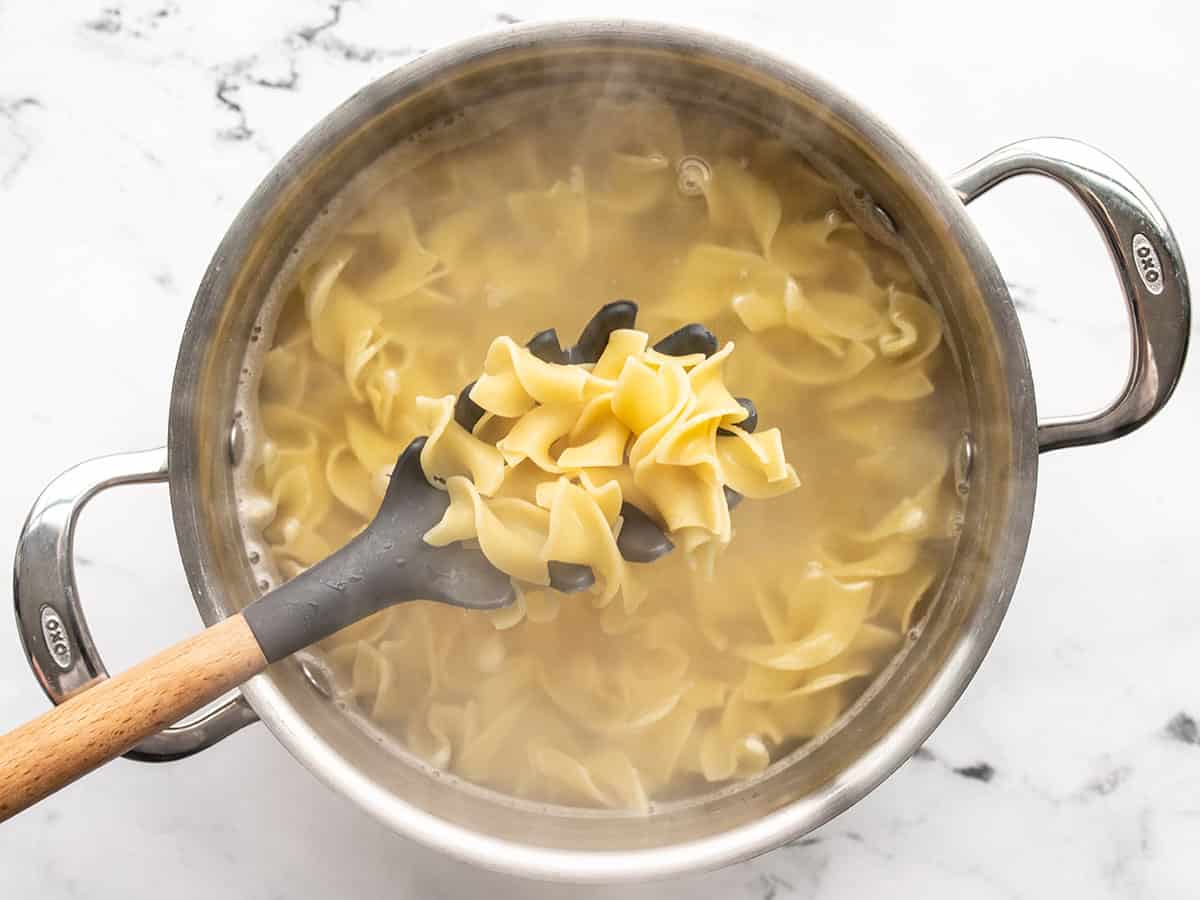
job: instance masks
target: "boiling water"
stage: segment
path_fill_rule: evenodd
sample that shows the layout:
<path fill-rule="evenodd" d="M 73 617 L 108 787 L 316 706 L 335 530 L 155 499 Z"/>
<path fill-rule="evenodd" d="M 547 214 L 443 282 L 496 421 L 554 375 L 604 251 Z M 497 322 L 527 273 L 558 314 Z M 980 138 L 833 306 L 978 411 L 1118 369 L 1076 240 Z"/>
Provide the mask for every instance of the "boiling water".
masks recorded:
<path fill-rule="evenodd" d="M 324 642 L 308 663 L 334 698 L 428 764 L 517 797 L 575 805 L 646 809 L 653 800 L 692 796 L 761 773 L 775 759 L 821 736 L 901 649 L 949 563 L 961 510 L 950 457 L 964 423 L 962 391 L 934 309 L 870 198 L 821 161 L 739 123 L 648 96 L 583 98 L 538 94 L 443 124 L 436 133 L 400 146 L 357 179 L 301 243 L 265 308 L 239 402 L 246 445 L 236 474 L 247 549 L 264 591 L 342 544 L 366 523 L 381 493 L 378 447 L 402 447 L 415 435 L 414 398 L 452 394 L 478 375 L 490 340 L 556 328 L 566 344 L 598 306 L 621 297 L 640 303 L 639 326 L 656 337 L 697 318 L 736 347 L 724 378 L 731 391 L 754 399 L 763 428 L 778 427 L 802 486 L 786 496 L 738 506 L 733 541 L 708 571 L 678 552 L 646 569 L 650 597 L 637 611 L 600 610 L 579 596 L 489 616 L 422 602 L 391 609 Z M 334 489 L 348 473 L 361 472 L 361 490 Z"/>

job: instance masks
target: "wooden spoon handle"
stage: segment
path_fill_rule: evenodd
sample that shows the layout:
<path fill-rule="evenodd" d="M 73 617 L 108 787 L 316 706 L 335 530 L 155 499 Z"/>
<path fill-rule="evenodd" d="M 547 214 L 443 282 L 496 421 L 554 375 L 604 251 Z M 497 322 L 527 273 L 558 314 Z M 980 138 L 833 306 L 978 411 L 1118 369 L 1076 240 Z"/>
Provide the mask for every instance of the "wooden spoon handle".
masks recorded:
<path fill-rule="evenodd" d="M 187 639 L 116 676 L 87 687 L 58 706 L 0 738 L 0 821 L 6 820 L 106 762 L 124 754 L 143 739 L 178 721 L 264 669 L 268 665 L 256 638 L 240 613 Z"/>

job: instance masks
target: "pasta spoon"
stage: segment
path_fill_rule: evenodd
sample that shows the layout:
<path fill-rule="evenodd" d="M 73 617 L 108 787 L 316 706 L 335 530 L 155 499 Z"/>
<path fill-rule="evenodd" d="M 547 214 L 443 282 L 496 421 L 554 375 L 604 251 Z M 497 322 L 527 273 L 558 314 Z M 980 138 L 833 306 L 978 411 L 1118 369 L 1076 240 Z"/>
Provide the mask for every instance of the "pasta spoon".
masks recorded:
<path fill-rule="evenodd" d="M 427 481 L 419 460 L 425 437 L 410 442 L 396 463 L 378 513 L 365 529 L 337 552 L 252 602 L 243 610 L 114 677 L 93 684 L 37 718 L 0 737 L 0 821 L 5 820 L 128 750 L 145 738 L 191 714 L 280 660 L 392 604 L 418 599 L 434 600 L 472 610 L 496 609 L 514 602 L 514 590 L 509 576 L 492 566 L 480 550 L 461 543 L 432 548 L 422 538 L 441 519 L 449 505 L 448 494 Z M 638 309 L 626 300 L 604 307 L 584 330 L 576 346 L 563 350 L 552 330 L 535 336 L 530 348 L 554 362 L 595 362 L 614 329 L 631 326 Z M 627 503 L 619 547 L 628 560 L 651 561 L 673 549 L 670 540 L 648 516 Z M 717 342 L 705 328 L 686 326 L 655 345 L 663 353 L 714 352 Z M 589 567 L 551 562 L 551 585 L 565 591 L 583 590 L 595 580 Z M 460 400 L 460 413 L 473 412 Z M 466 428 L 475 422 L 459 418 Z"/>
<path fill-rule="evenodd" d="M 401 454 L 377 515 L 361 533 L 334 554 L 252 602 L 245 609 L 114 677 L 95 683 L 33 720 L 0 737 L 0 821 L 5 820 L 128 750 L 145 738 L 191 714 L 290 654 L 390 605 L 419 598 L 441 601 L 468 609 L 496 609 L 514 601 L 510 577 L 493 567 L 480 551 L 458 543 L 436 549 L 424 543 L 421 536 L 440 520 L 449 503 L 447 493 L 428 484 L 419 461 L 425 438 L 417 438 Z"/>
<path fill-rule="evenodd" d="M 599 360 L 614 330 L 635 328 L 638 307 L 632 300 L 617 300 L 603 306 L 584 327 L 576 344 L 564 349 L 555 330 L 549 329 L 536 333 L 527 343 L 527 348 L 542 361 L 557 364 L 594 364 Z M 621 509 L 622 526 L 616 542 L 622 557 L 631 562 L 650 563 L 669 553 L 675 546 L 668 536 L 649 516 L 631 503 L 624 502 Z M 690 323 L 669 334 L 652 346 L 654 350 L 670 356 L 713 355 L 718 349 L 718 339 L 702 324 Z M 588 566 L 553 561 L 549 563 L 551 586 L 562 593 L 575 593 L 591 587 L 595 581 L 594 575 Z M 468 396 L 475 383 L 471 382 L 459 393 L 455 407 L 455 419 L 465 430 L 472 431 L 485 411 Z M 748 415 L 738 426 L 749 433 L 755 431 L 758 419 L 756 407 L 749 398 L 736 398 Z M 743 498 L 726 486 L 724 495 L 731 510 Z"/>

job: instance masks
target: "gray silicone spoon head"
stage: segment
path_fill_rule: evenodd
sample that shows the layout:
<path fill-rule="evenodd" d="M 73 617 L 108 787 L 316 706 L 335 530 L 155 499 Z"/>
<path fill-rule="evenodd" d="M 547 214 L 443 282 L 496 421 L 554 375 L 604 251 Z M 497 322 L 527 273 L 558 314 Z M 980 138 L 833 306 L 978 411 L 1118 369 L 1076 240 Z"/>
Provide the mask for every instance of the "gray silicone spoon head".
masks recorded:
<path fill-rule="evenodd" d="M 390 605 L 414 599 L 435 600 L 473 610 L 497 609 L 513 602 L 515 596 L 510 577 L 490 564 L 480 549 L 459 542 L 436 548 L 423 541 L 423 535 L 440 521 L 449 505 L 449 494 L 428 483 L 419 459 L 427 438 L 421 437 L 410 443 L 397 462 L 378 513 L 365 529 L 338 551 L 248 606 L 243 613 L 269 661 L 276 661 Z"/>

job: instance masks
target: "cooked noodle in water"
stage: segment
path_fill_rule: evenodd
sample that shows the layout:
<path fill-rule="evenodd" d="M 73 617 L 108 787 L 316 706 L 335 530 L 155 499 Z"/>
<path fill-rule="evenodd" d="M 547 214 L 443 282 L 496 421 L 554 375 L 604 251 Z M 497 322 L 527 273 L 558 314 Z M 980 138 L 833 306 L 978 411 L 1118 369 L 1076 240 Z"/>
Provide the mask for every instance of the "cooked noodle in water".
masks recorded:
<path fill-rule="evenodd" d="M 393 607 L 332 637 L 320 647 L 343 692 L 377 725 L 434 766 L 518 797 L 576 805 L 636 809 L 752 775 L 831 725 L 899 649 L 921 602 L 937 586 L 952 548 L 959 502 L 948 477 L 949 449 L 962 424 L 962 398 L 939 318 L 900 254 L 867 236 L 841 209 L 836 188 L 793 149 L 775 139 L 646 97 L 531 113 L 478 141 L 436 155 L 372 193 L 311 261 L 283 306 L 259 382 L 254 489 L 265 500 L 255 522 L 277 573 L 287 578 L 346 543 L 375 514 L 396 457 L 414 436 L 431 435 L 421 459 L 427 475 L 449 492 L 450 508 L 427 542 L 473 541 L 519 588 L 513 608 L 482 614 L 422 601 Z M 570 335 L 603 303 L 633 297 L 642 309 L 637 330 L 617 331 L 594 366 L 556 366 L 534 358 L 522 342 L 546 327 Z M 616 548 L 622 502 L 638 506 L 667 530 L 678 549 L 651 565 L 626 562 Z M 695 320 L 726 342 L 712 357 L 668 357 L 649 348 L 654 339 Z M 587 564 L 597 577 L 589 592 L 565 596 L 548 587 L 549 560 Z M 478 378 L 472 396 L 486 411 L 472 432 L 453 421 L 454 395 Z M 745 414 L 734 395 L 754 399 L 761 424 L 753 434 L 736 426 Z M 703 162 L 682 187 L 679 161 L 691 157 Z M 749 498 L 730 512 L 724 501 L 725 485 Z"/>

